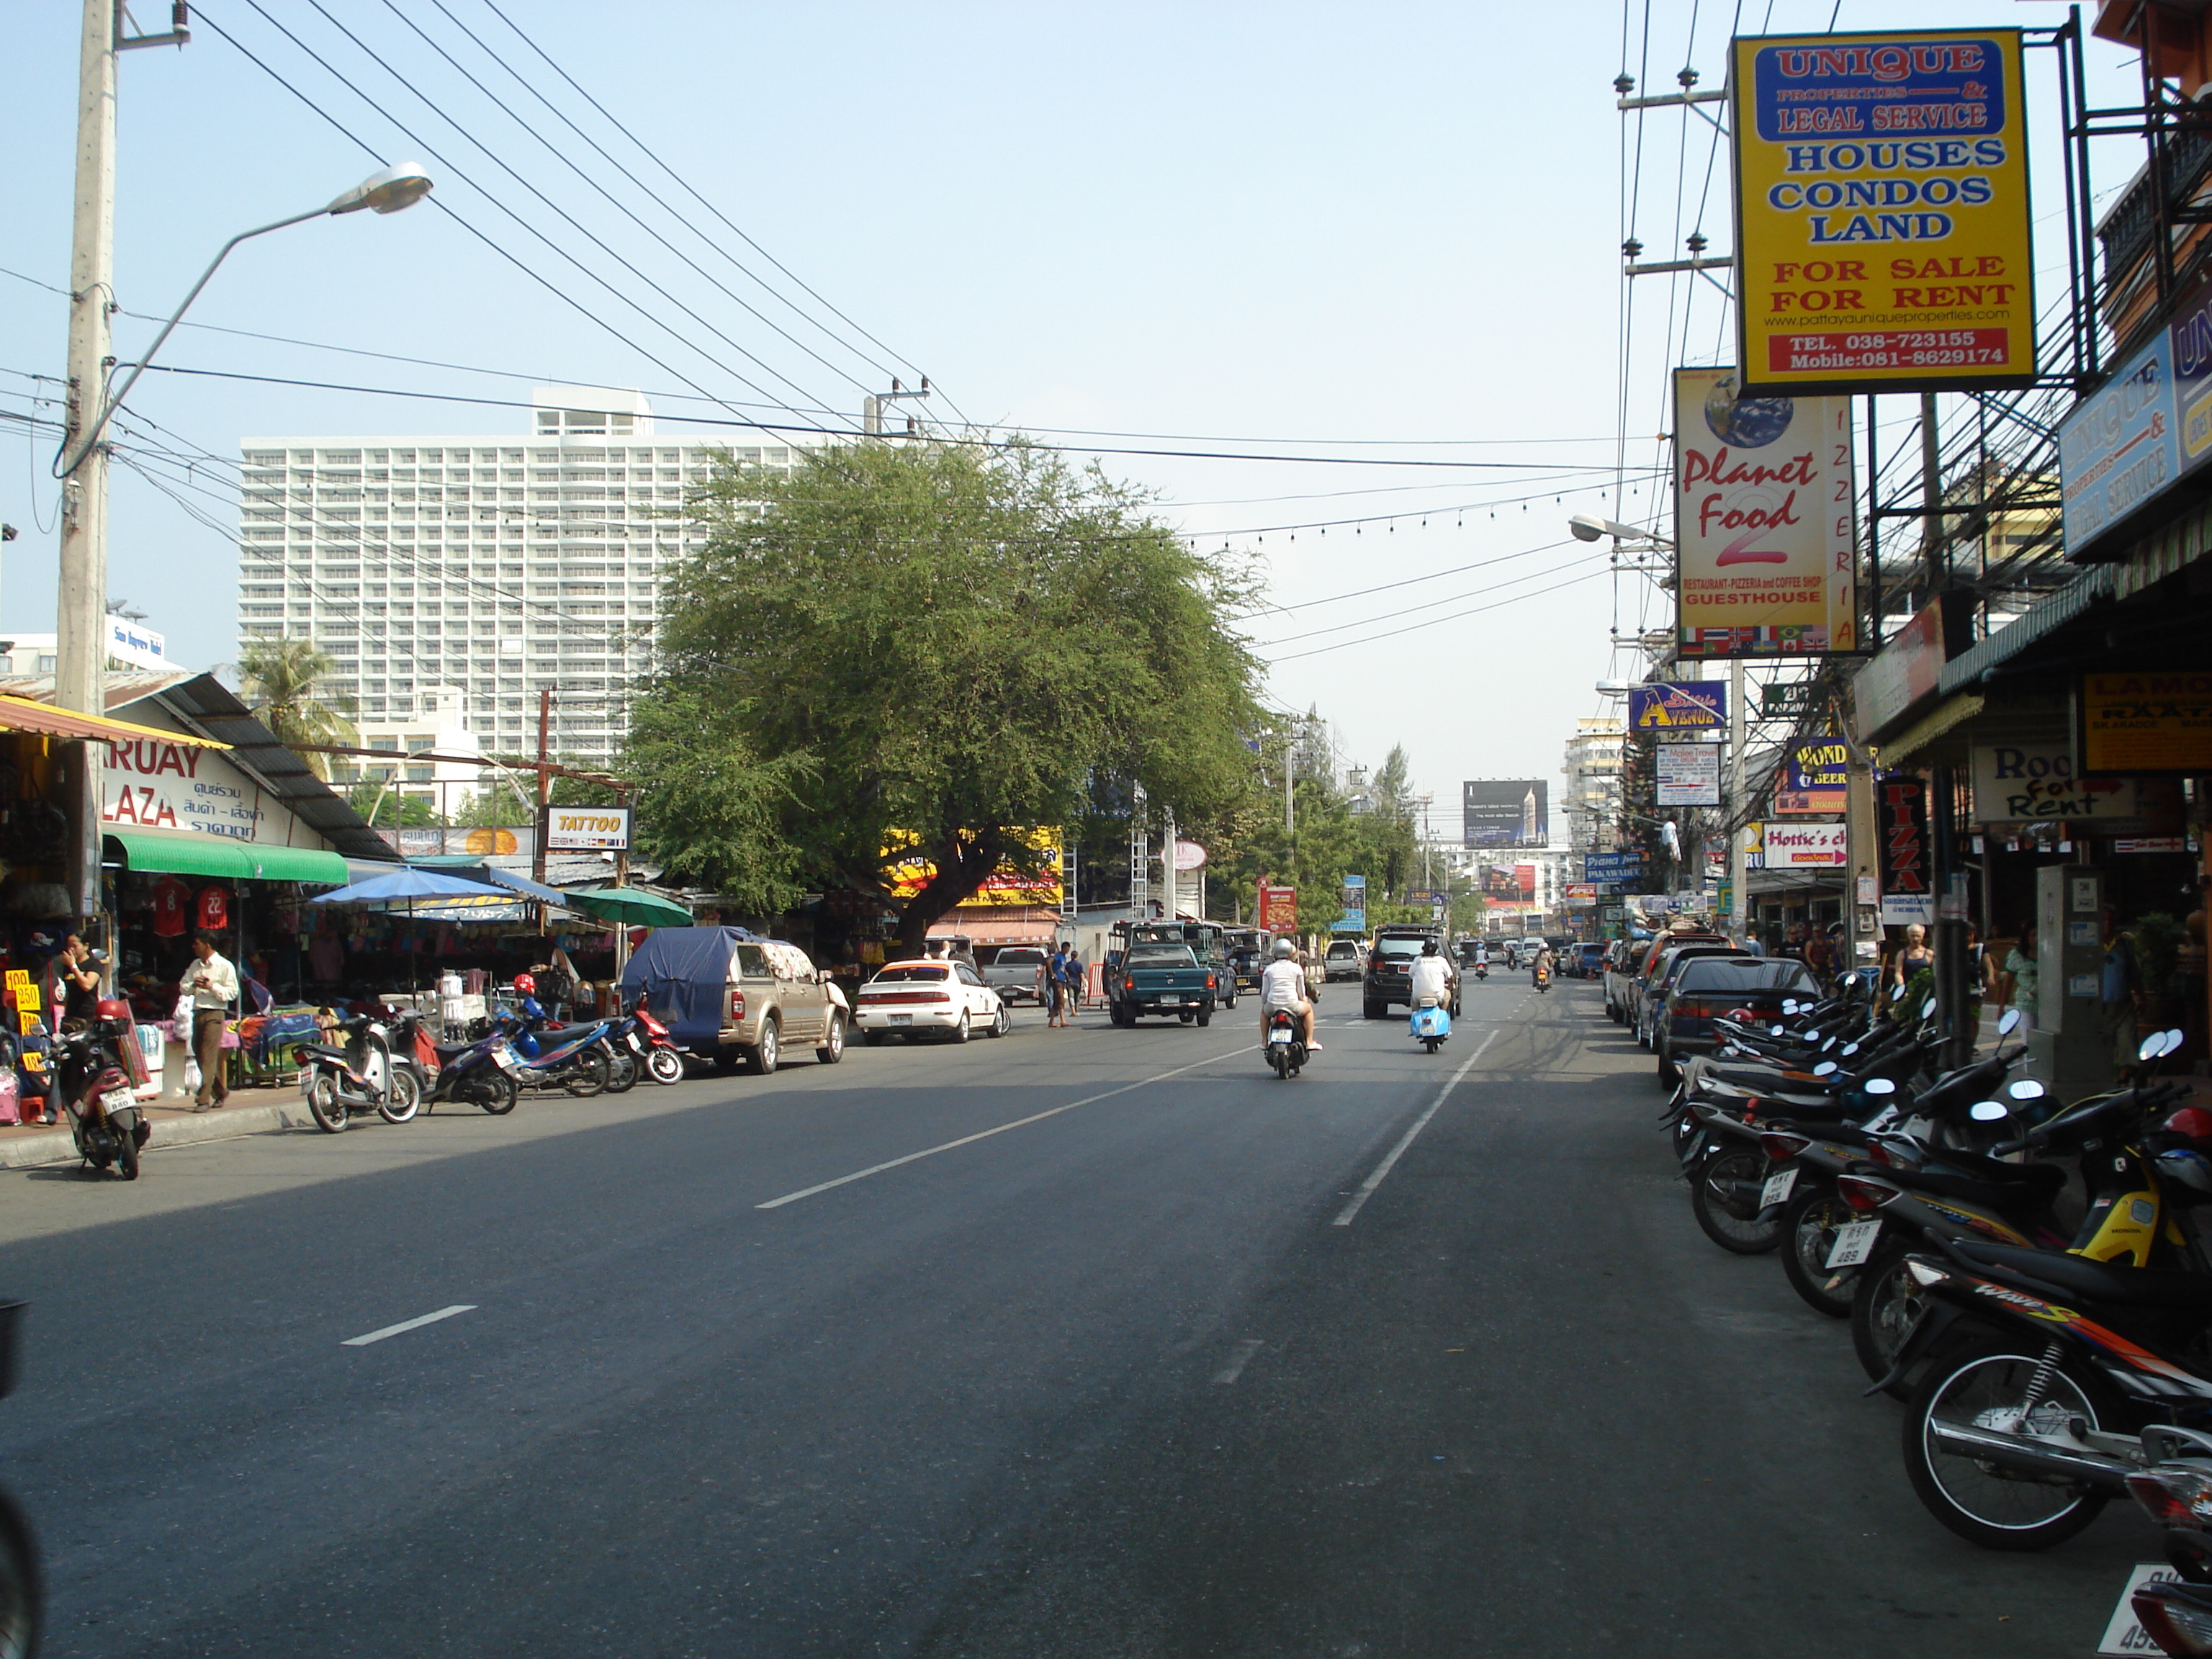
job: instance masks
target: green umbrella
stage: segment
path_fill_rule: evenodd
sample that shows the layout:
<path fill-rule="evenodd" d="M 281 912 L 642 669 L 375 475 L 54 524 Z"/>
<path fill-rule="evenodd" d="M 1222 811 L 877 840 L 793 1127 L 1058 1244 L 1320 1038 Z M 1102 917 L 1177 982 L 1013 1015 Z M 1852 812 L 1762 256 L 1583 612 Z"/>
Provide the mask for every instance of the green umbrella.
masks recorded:
<path fill-rule="evenodd" d="M 694 923 L 692 915 L 680 904 L 636 888 L 614 888 L 591 890 L 568 890 L 562 894 L 562 902 L 571 908 L 610 921 L 625 925 L 690 927 Z"/>

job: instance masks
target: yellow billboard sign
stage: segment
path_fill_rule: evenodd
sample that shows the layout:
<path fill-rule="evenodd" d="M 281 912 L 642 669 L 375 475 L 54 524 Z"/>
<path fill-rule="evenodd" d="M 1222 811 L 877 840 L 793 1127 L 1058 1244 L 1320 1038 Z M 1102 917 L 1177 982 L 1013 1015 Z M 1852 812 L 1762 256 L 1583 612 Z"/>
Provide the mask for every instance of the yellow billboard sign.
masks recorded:
<path fill-rule="evenodd" d="M 1735 168 L 1740 359 L 1746 389 L 1834 392 L 1981 388 L 2028 385 L 2035 374 L 2033 262 L 2021 32 L 1999 28 L 1740 38 L 1733 42 L 1729 93 Z"/>
<path fill-rule="evenodd" d="M 1013 832 L 1030 851 L 1036 873 L 1026 873 L 1010 861 L 1001 861 L 963 906 L 1057 906 L 1061 901 L 1061 832 L 1058 827 L 1041 827 Z M 906 830 L 888 831 L 884 853 L 887 879 L 893 896 L 902 900 L 913 898 L 937 876 L 935 863 L 918 853 L 919 837 Z"/>

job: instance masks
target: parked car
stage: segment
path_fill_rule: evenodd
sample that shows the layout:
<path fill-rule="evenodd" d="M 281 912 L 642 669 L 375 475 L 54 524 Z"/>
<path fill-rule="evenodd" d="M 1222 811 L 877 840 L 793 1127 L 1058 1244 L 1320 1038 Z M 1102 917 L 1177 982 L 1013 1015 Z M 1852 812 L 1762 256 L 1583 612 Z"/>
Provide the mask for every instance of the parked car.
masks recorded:
<path fill-rule="evenodd" d="M 730 1070 L 741 1063 L 757 1074 L 773 1073 L 787 1051 L 811 1047 L 820 1062 L 831 1065 L 842 1058 L 852 1013 L 843 992 L 794 944 L 757 939 L 744 930 L 721 927 L 658 927 L 648 934 L 624 970 L 621 988 L 627 1004 L 646 996 L 656 1016 L 668 1025 L 675 1046 Z"/>
<path fill-rule="evenodd" d="M 1640 1045 L 1656 1050 L 1662 1007 L 1674 981 L 1690 963 L 1702 958 L 1719 957 L 1752 960 L 1735 945 L 1724 942 L 1678 945 L 1662 953 L 1652 975 L 1646 979 L 1639 1002 L 1637 1030 Z"/>
<path fill-rule="evenodd" d="M 1325 981 L 1332 981 L 1342 979 L 1359 979 L 1362 974 L 1364 953 L 1363 946 L 1357 940 L 1340 939 L 1330 942 L 1324 955 L 1323 975 Z"/>
<path fill-rule="evenodd" d="M 1607 1017 L 1617 1023 L 1626 1023 L 1628 983 L 1644 954 L 1646 941 L 1623 939 L 1614 941 L 1606 952 L 1601 975 Z"/>
<path fill-rule="evenodd" d="M 984 981 L 1009 1003 L 1027 1000 L 1042 1006 L 1046 1000 L 1046 968 L 1049 954 L 1044 948 L 1030 945 L 986 946 L 978 967 Z"/>
<path fill-rule="evenodd" d="M 860 988 L 854 1016 L 856 1028 L 870 1046 L 880 1045 L 896 1034 L 909 1042 L 925 1033 L 956 1042 L 964 1042 L 977 1030 L 994 1037 L 1004 1036 L 1012 1028 L 1011 1012 L 1000 994 L 986 983 L 978 970 L 963 961 L 921 960 L 888 963 Z"/>
<path fill-rule="evenodd" d="M 1819 984 L 1805 964 L 1790 958 L 1714 957 L 1698 955 L 1686 963 L 1669 986 L 1656 1019 L 1657 1068 L 1660 1083 L 1669 1087 L 1680 1079 L 1680 1061 L 1692 1054 L 1712 1053 L 1717 1046 L 1713 1020 L 1734 1009 L 1747 1007 L 1763 1012 L 1777 1011 L 1786 998 L 1818 998 Z"/>
<path fill-rule="evenodd" d="M 1686 943 L 1725 946 L 1730 943 L 1723 937 L 1711 933 L 1668 931 L 1638 943 L 1633 949 L 1620 976 L 1620 1018 L 1642 1041 L 1641 1021 L 1644 986 L 1666 952 Z"/>
<path fill-rule="evenodd" d="M 1378 932 L 1362 979 L 1363 1014 L 1369 1018 L 1385 1018 L 1393 1004 L 1410 1007 L 1411 965 L 1428 940 L 1436 940 L 1441 952 L 1443 942 L 1441 932 L 1434 927 L 1410 924 L 1387 926 Z M 1450 1012 L 1455 1019 L 1461 1012 L 1461 977 L 1455 968 L 1450 972 Z"/>
<path fill-rule="evenodd" d="M 1596 979 L 1601 971 L 1606 946 L 1599 942 L 1585 942 L 1574 948 L 1571 957 L 1577 978 Z"/>

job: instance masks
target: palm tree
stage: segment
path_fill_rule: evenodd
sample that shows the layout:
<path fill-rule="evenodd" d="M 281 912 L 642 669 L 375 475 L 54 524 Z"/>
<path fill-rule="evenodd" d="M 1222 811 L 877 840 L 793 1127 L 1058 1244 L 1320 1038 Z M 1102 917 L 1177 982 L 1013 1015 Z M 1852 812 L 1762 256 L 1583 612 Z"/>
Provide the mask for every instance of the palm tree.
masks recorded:
<path fill-rule="evenodd" d="M 355 709 L 349 697 L 321 698 L 316 688 L 335 665 L 307 639 L 283 639 L 247 646 L 240 654 L 241 694 L 256 716 L 286 744 L 358 745 L 359 734 L 350 718 Z M 328 781 L 330 756 L 310 752 L 301 757 L 318 776 Z"/>

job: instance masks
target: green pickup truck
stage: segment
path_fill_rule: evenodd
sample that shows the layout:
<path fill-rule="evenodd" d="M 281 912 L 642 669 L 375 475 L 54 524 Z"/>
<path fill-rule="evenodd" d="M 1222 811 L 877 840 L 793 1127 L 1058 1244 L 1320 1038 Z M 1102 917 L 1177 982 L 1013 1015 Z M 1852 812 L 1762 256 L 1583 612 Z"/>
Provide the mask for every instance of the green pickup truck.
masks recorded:
<path fill-rule="evenodd" d="M 1200 962 L 1191 945 L 1181 943 L 1140 942 L 1121 952 L 1109 980 L 1109 1016 L 1116 1026 L 1133 1026 L 1139 1018 L 1176 1018 L 1185 1023 L 1208 1025 L 1220 994 L 1219 974 L 1214 966 Z"/>

